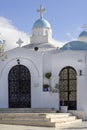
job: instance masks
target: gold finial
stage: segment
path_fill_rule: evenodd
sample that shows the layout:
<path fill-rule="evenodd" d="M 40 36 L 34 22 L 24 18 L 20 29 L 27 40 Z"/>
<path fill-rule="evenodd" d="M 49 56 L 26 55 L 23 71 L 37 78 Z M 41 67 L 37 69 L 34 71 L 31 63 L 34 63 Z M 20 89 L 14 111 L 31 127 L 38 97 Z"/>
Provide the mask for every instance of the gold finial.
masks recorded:
<path fill-rule="evenodd" d="M 47 11 L 45 10 L 46 9 L 42 7 L 44 6 L 40 5 L 40 9 L 39 9 L 36 11 L 40 13 L 40 17 L 42 20 L 43 16 L 43 12 Z"/>

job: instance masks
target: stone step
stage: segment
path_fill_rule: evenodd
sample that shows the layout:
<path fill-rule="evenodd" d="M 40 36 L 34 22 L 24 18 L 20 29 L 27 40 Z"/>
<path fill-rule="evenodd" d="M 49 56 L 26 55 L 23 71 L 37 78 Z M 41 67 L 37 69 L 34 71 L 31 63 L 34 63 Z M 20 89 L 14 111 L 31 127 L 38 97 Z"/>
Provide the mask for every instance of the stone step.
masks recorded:
<path fill-rule="evenodd" d="M 18 118 L 16 117 L 23 118 L 21 117 L 28 118 L 46 118 L 46 114 L 44 113 L 0 113 L 0 118 Z"/>
<path fill-rule="evenodd" d="M 63 122 L 61 123 L 66 122 L 77 120 L 76 119 L 76 117 L 74 116 L 70 116 L 72 117 L 68 117 L 64 118 L 66 117 L 62 118 L 51 118 L 50 121 L 53 122 L 59 123 Z"/>
<path fill-rule="evenodd" d="M 55 127 L 55 123 L 51 123 L 47 121 L 37 121 L 39 120 L 35 121 L 23 120 L 3 120 L 5 121 L 0 120 L 0 124 L 9 124 L 20 125 L 24 125 L 37 126 L 50 127 Z"/>
<path fill-rule="evenodd" d="M 42 113 L 0 113 L 0 123 L 3 124 L 11 124 L 20 125 L 24 125 L 39 126 L 43 126 L 46 127 L 44 126 L 54 127 L 55 125 L 55 123 L 51 123 L 50 120 L 46 118 L 46 114 Z"/>
<path fill-rule="evenodd" d="M 14 117 L 16 118 L 12 117 L 8 118 L 9 117 L 5 118 L 1 118 L 0 116 L 0 120 L 4 121 L 5 120 L 17 120 L 15 121 L 20 120 L 20 121 L 23 120 L 28 121 L 26 120 L 31 121 L 38 121 L 36 120 L 41 121 L 50 121 L 50 119 L 42 118 L 32 118 L 26 117 L 28 118 L 24 117 L 26 118 L 22 117 L 23 118 L 18 117 Z"/>
<path fill-rule="evenodd" d="M 40 117 L 38 118 L 42 117 L 40 118 L 44 117 L 42 118 L 54 118 L 52 119 L 57 118 L 65 118 L 63 117 L 67 118 L 73 115 L 69 113 L 50 113 L 52 114 L 48 113 L 0 113 L 0 117 L 25 117 L 36 118 Z"/>
<path fill-rule="evenodd" d="M 68 112 L 75 116 L 76 116 L 80 119 L 83 119 L 84 121 L 84 111 L 82 110 L 68 110 Z"/>
<path fill-rule="evenodd" d="M 72 125 L 76 124 L 77 122 L 77 124 L 82 122 L 82 119 L 74 119 L 76 120 L 66 122 L 58 123 L 55 124 L 55 127 L 58 128 L 68 128 Z"/>
<path fill-rule="evenodd" d="M 77 120 L 74 115 L 73 117 L 72 114 L 68 113 L 25 113 L 21 112 L 23 113 L 17 112 L 18 113 L 14 112 L 2 112 L 4 113 L 0 113 L 0 124 L 7 124 L 22 125 L 26 125 L 37 126 L 52 127 L 56 127 L 54 126 L 59 127 L 63 127 L 64 125 L 67 126 L 67 124 L 72 124 L 73 122 L 77 123 L 75 122 L 79 122 L 82 120 Z"/>
<path fill-rule="evenodd" d="M 47 114 L 43 113 L 45 114 L 39 113 L 1 113 L 0 116 L 0 120 L 50 120 L 52 122 L 58 122 L 58 121 L 62 122 L 63 121 L 64 123 L 65 119 L 67 121 L 72 119 L 72 120 L 76 118 L 74 116 L 70 116 L 70 114 L 69 113 L 65 114 L 67 113 L 63 114 L 58 113 L 60 114 Z"/>
<path fill-rule="evenodd" d="M 46 118 L 59 118 L 68 117 L 72 115 L 71 113 L 52 113 L 50 114 L 46 114 Z"/>
<path fill-rule="evenodd" d="M 8 117 L 8 116 L 3 117 L 5 116 L 1 117 L 0 116 L 0 120 L 27 120 L 31 121 L 32 120 L 33 121 L 38 120 L 39 121 L 43 121 L 44 119 L 44 121 L 57 122 L 66 122 L 71 120 L 75 120 L 77 118 L 73 116 L 74 117 L 61 118 L 50 118 L 52 119 L 48 118 L 45 118 L 45 116 L 43 117 L 44 116 L 40 117 L 42 116 L 35 117 L 31 117 L 33 116 L 29 117 L 17 116 L 19 117 L 15 116 L 17 117 L 12 116 Z"/>
<path fill-rule="evenodd" d="M 57 112 L 53 109 L 45 108 L 0 108 L 0 113 L 55 113 Z"/>

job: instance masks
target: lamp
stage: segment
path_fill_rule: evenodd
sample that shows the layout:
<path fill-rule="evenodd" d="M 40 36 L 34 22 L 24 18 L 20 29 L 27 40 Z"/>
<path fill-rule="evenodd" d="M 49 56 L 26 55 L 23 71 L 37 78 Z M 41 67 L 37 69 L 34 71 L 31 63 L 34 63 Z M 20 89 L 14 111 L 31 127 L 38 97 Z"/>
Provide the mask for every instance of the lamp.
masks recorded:
<path fill-rule="evenodd" d="M 82 76 L 82 70 L 79 70 L 79 75 Z"/>

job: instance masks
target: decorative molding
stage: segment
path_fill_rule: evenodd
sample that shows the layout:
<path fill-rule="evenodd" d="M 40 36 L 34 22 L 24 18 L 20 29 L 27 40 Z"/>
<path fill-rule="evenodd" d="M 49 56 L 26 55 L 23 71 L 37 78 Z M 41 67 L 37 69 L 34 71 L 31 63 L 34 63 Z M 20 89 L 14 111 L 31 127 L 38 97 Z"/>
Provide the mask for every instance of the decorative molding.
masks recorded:
<path fill-rule="evenodd" d="M 23 59 L 29 61 L 33 64 L 37 71 L 38 75 L 39 76 L 40 76 L 39 73 L 39 71 L 37 67 L 33 61 L 31 59 L 27 58 L 17 57 L 18 58 L 13 58 L 7 62 L 5 63 L 7 64 L 3 65 L 0 75 L 0 79 L 1 77 L 3 72 L 7 65 L 13 61 L 16 61 L 15 64 L 16 66 L 17 60 L 18 59 L 22 60 Z"/>

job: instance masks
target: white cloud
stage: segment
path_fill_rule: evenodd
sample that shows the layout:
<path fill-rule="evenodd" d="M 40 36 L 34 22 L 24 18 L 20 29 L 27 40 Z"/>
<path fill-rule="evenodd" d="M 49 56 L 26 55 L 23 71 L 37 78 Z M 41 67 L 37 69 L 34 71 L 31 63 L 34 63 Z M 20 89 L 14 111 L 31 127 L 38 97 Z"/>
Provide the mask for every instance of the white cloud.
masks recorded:
<path fill-rule="evenodd" d="M 0 35 L 1 33 L 0 38 L 6 41 L 5 48 L 5 50 L 9 50 L 14 48 L 19 46 L 16 44 L 16 43 L 20 37 L 22 40 L 23 41 L 24 41 L 23 45 L 25 45 L 31 42 L 28 40 L 30 40 L 28 35 L 26 33 L 19 30 L 15 27 L 13 26 L 11 20 L 7 19 L 4 17 L 0 16 Z M 67 42 L 63 42 L 57 41 L 53 39 L 52 40 L 55 45 L 55 46 L 60 47 L 61 47 Z M 66 34 L 69 35 L 70 37 L 70 34 Z"/>
<path fill-rule="evenodd" d="M 60 48 L 61 47 L 66 43 L 64 42 L 58 41 L 54 39 L 52 39 L 52 43 L 53 42 L 55 46 Z"/>
<path fill-rule="evenodd" d="M 66 35 L 69 41 L 72 40 L 76 39 L 71 35 L 73 34 L 70 33 L 66 33 Z"/>
<path fill-rule="evenodd" d="M 14 48 L 18 46 L 16 43 L 19 38 L 20 38 L 24 41 L 24 45 L 28 42 L 28 38 L 29 36 L 25 33 L 19 30 L 15 27 L 12 25 L 11 21 L 3 17 L 0 17 L 0 35 L 1 33 L 0 38 L 6 41 L 5 50 L 8 50 Z"/>
<path fill-rule="evenodd" d="M 66 37 L 67 41 L 67 42 L 77 40 L 77 38 L 76 38 L 70 33 L 66 33 L 67 39 Z"/>

